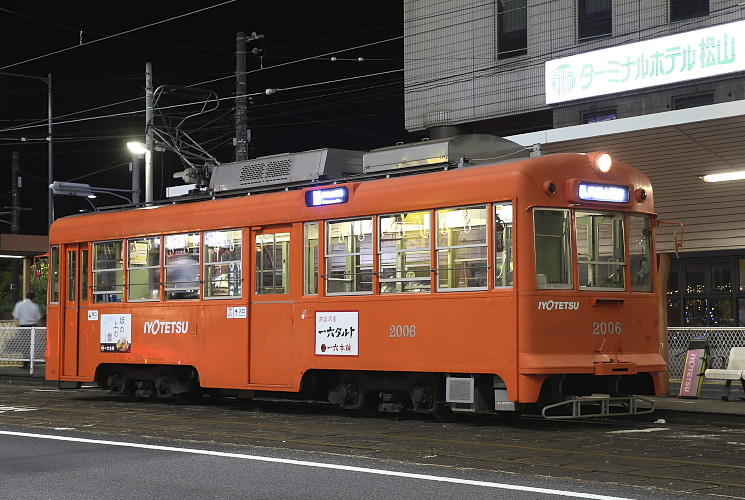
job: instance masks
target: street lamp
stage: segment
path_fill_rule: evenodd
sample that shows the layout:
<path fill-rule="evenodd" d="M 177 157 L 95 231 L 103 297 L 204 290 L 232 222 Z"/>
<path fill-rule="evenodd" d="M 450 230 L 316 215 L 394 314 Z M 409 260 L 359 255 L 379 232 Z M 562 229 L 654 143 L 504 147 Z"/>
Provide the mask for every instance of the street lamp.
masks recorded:
<path fill-rule="evenodd" d="M 46 78 L 30 75 L 5 72 L 0 72 L 0 75 L 21 78 L 26 78 L 38 80 L 46 83 L 48 88 L 48 104 L 47 129 L 48 155 L 48 183 L 53 184 L 53 155 L 52 126 L 52 76 L 50 72 Z M 50 228 L 54 219 L 54 207 L 53 194 L 50 188 L 48 195 L 48 223 Z"/>
<path fill-rule="evenodd" d="M 131 142 L 127 142 L 128 149 L 133 153 L 138 155 L 138 161 L 137 165 L 133 164 L 133 191 L 137 191 L 137 203 L 139 203 L 139 155 L 144 155 L 145 159 L 145 202 L 150 204 L 153 200 L 153 181 L 152 166 L 151 151 L 142 143 L 133 141 Z M 135 175 L 137 184 L 135 187 Z M 135 172 L 135 165 L 137 168 L 136 173 Z"/>
<path fill-rule="evenodd" d="M 98 210 L 91 200 L 97 198 L 96 193 L 108 194 L 122 199 L 130 203 L 130 199 L 120 193 L 133 193 L 135 190 L 130 190 L 111 188 L 104 188 L 94 187 L 88 184 L 69 182 L 55 181 L 49 185 L 50 193 L 57 195 L 65 195 L 85 198 L 95 211 Z"/>
<path fill-rule="evenodd" d="M 147 150 L 143 144 L 138 142 L 127 142 L 127 147 L 132 153 L 131 171 L 132 173 L 132 203 L 135 205 L 139 205 L 141 200 L 140 175 L 142 159 L 142 156 L 146 154 Z"/>

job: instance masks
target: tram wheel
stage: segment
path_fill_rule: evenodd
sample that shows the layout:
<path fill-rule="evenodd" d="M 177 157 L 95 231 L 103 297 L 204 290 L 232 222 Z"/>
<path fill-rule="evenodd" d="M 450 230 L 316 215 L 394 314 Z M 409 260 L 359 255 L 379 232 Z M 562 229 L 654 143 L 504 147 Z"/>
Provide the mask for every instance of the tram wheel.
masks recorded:
<path fill-rule="evenodd" d="M 436 419 L 442 422 L 452 422 L 457 418 L 457 414 L 453 411 L 450 405 L 435 403 L 433 409 L 432 413 Z"/>
<path fill-rule="evenodd" d="M 357 409 L 359 414 L 365 417 L 374 417 L 379 415 L 379 399 L 374 391 L 366 391 L 362 397 L 361 405 Z"/>
<path fill-rule="evenodd" d="M 171 396 L 174 403 L 182 405 L 191 404 L 196 402 L 200 399 L 202 395 L 202 391 L 197 389 L 177 394 L 172 394 Z"/>

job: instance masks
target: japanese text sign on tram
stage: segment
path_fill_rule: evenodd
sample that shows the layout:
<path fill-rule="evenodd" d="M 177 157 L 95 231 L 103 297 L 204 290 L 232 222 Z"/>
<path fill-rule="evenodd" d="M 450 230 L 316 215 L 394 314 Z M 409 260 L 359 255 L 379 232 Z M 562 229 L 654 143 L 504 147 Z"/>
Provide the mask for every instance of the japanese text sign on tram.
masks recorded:
<path fill-rule="evenodd" d="M 355 311 L 332 311 L 330 312 L 316 312 L 316 330 L 315 355 L 355 356 L 359 355 L 359 313 Z"/>
<path fill-rule="evenodd" d="M 131 327 L 131 314 L 101 314 L 100 337 L 100 346 L 101 352 L 111 352 L 126 353 L 131 352 L 131 342 L 132 338 Z"/>

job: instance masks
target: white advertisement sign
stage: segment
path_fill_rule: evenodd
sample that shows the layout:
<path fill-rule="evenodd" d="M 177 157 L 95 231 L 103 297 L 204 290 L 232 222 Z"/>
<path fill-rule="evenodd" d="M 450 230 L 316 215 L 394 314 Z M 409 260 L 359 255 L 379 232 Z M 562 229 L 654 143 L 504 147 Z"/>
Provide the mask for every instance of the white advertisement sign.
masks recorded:
<path fill-rule="evenodd" d="M 609 48 L 549 61 L 545 63 L 545 84 L 546 104 L 550 104 L 709 77 L 745 70 L 745 20 L 697 30 Z"/>
<path fill-rule="evenodd" d="M 100 337 L 101 352 L 117 352 L 122 353 L 131 352 L 131 343 L 132 339 L 131 324 L 131 314 L 101 314 Z"/>
<path fill-rule="evenodd" d="M 341 311 L 339 312 L 316 312 L 316 331 L 315 354 L 320 355 L 353 356 L 359 355 L 359 313 L 356 311 Z"/>

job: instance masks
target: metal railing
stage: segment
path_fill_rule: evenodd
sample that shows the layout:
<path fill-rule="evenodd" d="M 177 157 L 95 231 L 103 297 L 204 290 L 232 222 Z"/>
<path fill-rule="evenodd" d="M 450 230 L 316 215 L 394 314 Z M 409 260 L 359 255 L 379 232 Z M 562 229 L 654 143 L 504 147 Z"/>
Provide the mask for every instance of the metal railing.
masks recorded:
<path fill-rule="evenodd" d="M 730 349 L 734 347 L 745 346 L 745 327 L 671 327 L 668 331 L 669 375 L 670 379 L 678 379 L 682 378 L 688 343 L 695 338 L 707 338 L 710 342 L 709 368 L 723 368 L 727 365 Z M 45 363 L 44 355 L 47 342 L 47 334 L 46 327 L 18 327 L 0 326 L 0 362 L 28 362 L 30 371 L 33 375 L 34 363 Z"/>
<path fill-rule="evenodd" d="M 34 374 L 34 363 L 45 363 L 44 355 L 47 343 L 47 331 L 46 327 L 10 327 L 4 326 L 0 328 L 0 361 L 7 362 L 29 362 L 29 373 Z"/>
<path fill-rule="evenodd" d="M 745 346 L 745 327 L 669 327 L 668 332 L 669 374 L 670 379 L 682 379 L 688 344 L 693 338 L 704 338 L 709 340 L 710 350 L 708 366 L 712 368 L 726 368 L 731 348 Z"/>

